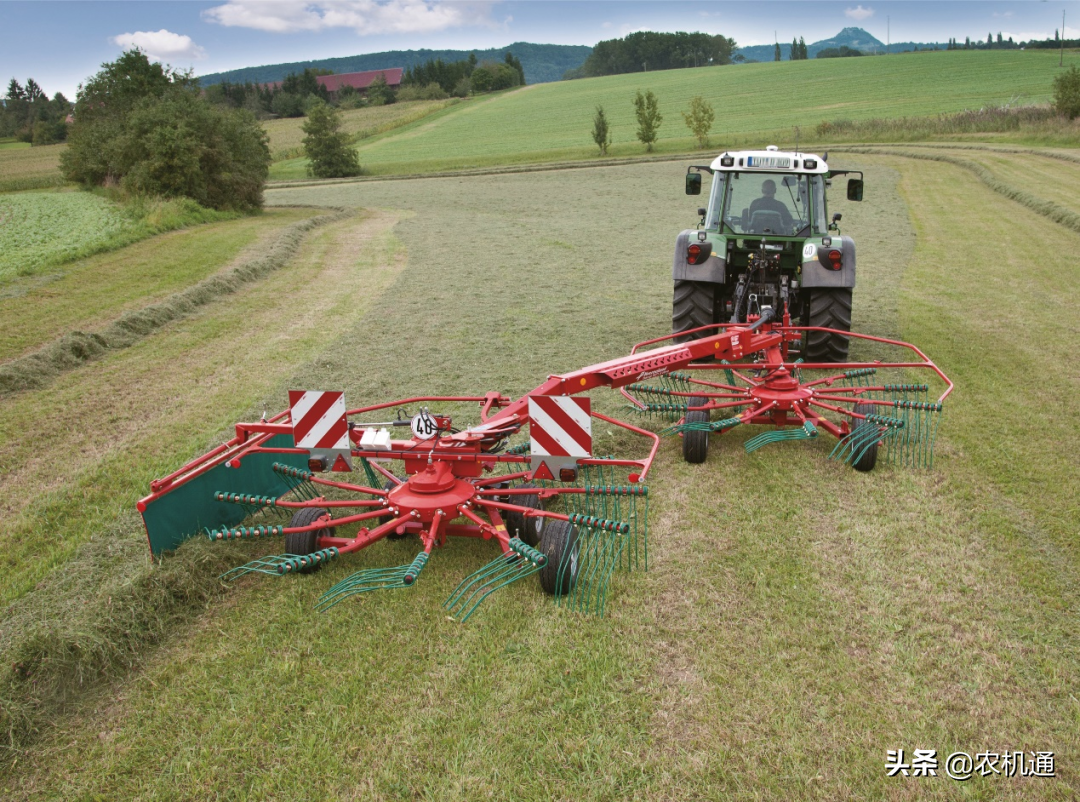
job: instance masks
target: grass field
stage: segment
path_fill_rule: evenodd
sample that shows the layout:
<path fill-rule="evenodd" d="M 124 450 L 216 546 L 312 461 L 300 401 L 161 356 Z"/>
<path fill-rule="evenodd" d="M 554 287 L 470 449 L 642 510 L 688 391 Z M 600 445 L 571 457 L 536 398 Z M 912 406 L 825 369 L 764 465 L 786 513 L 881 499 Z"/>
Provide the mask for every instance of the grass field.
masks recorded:
<path fill-rule="evenodd" d="M 13 143 L 0 149 L 0 192 L 9 192 L 49 188 L 63 185 L 64 181 L 59 172 L 59 157 L 67 145 L 57 145 L 33 147 L 26 147 L 24 143 Z"/>
<path fill-rule="evenodd" d="M 358 139 L 368 138 L 419 120 L 450 105 L 451 100 L 437 101 L 416 101 L 341 111 L 342 131 Z M 269 144 L 272 156 L 277 161 L 302 155 L 304 134 L 301 127 L 307 118 L 266 120 L 263 125 L 270 138 Z"/>
<path fill-rule="evenodd" d="M 596 105 L 603 105 L 613 130 L 613 156 L 642 154 L 643 146 L 636 140 L 632 101 L 636 90 L 654 90 L 665 120 L 659 130 L 658 152 L 691 152 L 696 146 L 680 115 L 698 93 L 712 103 L 717 113 L 711 137 L 717 147 L 757 145 L 763 140 L 791 143 L 799 126 L 803 143 L 811 140 L 820 121 L 930 115 L 1007 104 L 1046 103 L 1050 98 L 1052 77 L 1057 73 L 1057 54 L 1033 51 L 964 52 L 941 51 L 862 60 L 826 59 L 625 75 L 533 86 L 473 105 L 358 148 L 362 166 L 371 174 L 429 171 L 500 164 L 593 158 L 597 152 L 590 138 Z M 274 178 L 302 177 L 302 162 L 278 165 Z"/>
<path fill-rule="evenodd" d="M 864 476 L 828 460 L 825 438 L 744 454 L 741 433 L 718 438 L 705 465 L 687 466 L 667 440 L 650 481 L 650 571 L 617 576 L 603 620 L 557 609 L 529 582 L 506 588 L 464 626 L 447 620 L 440 606 L 456 581 L 491 558 L 490 544 L 456 542 L 435 556 L 418 586 L 341 605 L 325 616 L 310 610 L 317 594 L 353 570 L 407 562 L 409 543 L 384 543 L 306 578 L 241 582 L 110 684 L 92 683 L 31 749 L 11 750 L 0 785 L 11 799 L 644 799 L 1073 799 L 1080 790 L 1077 588 L 1075 421 L 1080 409 L 1065 333 L 1080 321 L 1064 287 L 1076 279 L 1076 232 L 1003 195 L 959 163 L 839 151 L 830 163 L 866 170 L 866 201 L 836 205 L 860 247 L 855 329 L 915 341 L 956 380 L 932 473 L 883 468 Z M 681 194 L 683 164 L 660 163 L 498 176 L 374 182 L 270 191 L 271 204 L 314 203 L 376 210 L 314 234 L 293 267 L 130 348 L 67 375 L 49 390 L 0 400 L 8 446 L 33 429 L 43 446 L 10 463 L 18 503 L 40 531 L 96 547 L 103 535 L 134 543 L 143 536 L 129 508 L 148 481 L 207 445 L 237 417 L 282 408 L 288 386 L 339 386 L 353 404 L 423 393 L 524 392 L 552 373 L 620 355 L 635 341 L 669 330 L 671 241 L 693 218 L 693 203 Z M 1057 779 L 886 778 L 885 752 L 895 750 L 1052 750 L 1058 755 Z M 4 536 L 0 550 L 41 582 L 8 611 L 0 652 L 40 597 L 87 599 L 105 609 L 135 565 L 103 577 L 40 573 L 34 562 L 61 565 L 53 538 Z M 983 164 L 1005 183 L 1020 183 L 1031 194 L 1076 207 L 1062 187 L 1076 168 L 1027 154 L 964 150 L 943 154 Z M 48 445 L 48 424 L 72 409 L 86 410 L 77 441 Z M 184 555 L 213 554 L 208 543 L 192 542 Z M 47 479 L 59 465 L 72 490 Z"/>

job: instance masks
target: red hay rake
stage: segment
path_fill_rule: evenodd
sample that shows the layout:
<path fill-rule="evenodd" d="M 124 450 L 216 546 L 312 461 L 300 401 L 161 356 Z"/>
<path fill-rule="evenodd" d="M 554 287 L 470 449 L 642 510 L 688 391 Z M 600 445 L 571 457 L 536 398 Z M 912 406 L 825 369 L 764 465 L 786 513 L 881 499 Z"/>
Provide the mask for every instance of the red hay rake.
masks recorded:
<path fill-rule="evenodd" d="M 751 324 L 703 327 L 691 342 L 671 343 L 674 335 L 640 343 L 625 357 L 553 377 L 515 402 L 501 395 L 413 397 L 346 411 L 342 393 L 291 391 L 289 410 L 255 423 L 239 423 L 234 439 L 151 485 L 152 494 L 138 502 L 155 555 L 201 530 L 213 541 L 284 537 L 284 553 L 256 559 L 223 575 L 312 573 L 339 556 L 363 549 L 381 540 L 415 536 L 420 549 L 409 565 L 358 571 L 325 591 L 315 608 L 327 611 L 350 597 L 376 590 L 414 587 L 435 550 L 457 536 L 495 541 L 499 556 L 463 580 L 443 605 L 459 620 L 466 620 L 493 591 L 537 573 L 542 590 L 572 609 L 603 614 L 613 571 L 647 566 L 647 476 L 661 440 L 658 434 L 597 412 L 581 394 L 602 387 L 618 389 L 630 400 L 633 411 L 673 422 L 662 434 L 681 434 L 687 461 L 704 462 L 710 434 L 724 433 L 741 424 L 765 424 L 775 428 L 745 442 L 747 452 L 781 440 L 814 438 L 821 429 L 839 439 L 833 454 L 862 470 L 871 469 L 882 451 L 907 465 L 929 465 L 937 415 L 953 384 L 914 345 L 851 334 L 914 353 L 909 361 L 810 365 L 788 361 L 788 346 L 799 341 L 806 329 L 771 326 L 767 316 Z M 591 421 L 602 420 L 650 441 L 643 459 L 597 458 L 591 454 Z M 874 372 L 929 372 L 945 385 L 936 402 L 925 401 L 928 384 L 871 384 Z M 477 403 L 479 422 L 458 431 L 448 415 L 431 413 L 429 406 Z M 283 514 L 290 520 L 240 525 L 247 516 Z M 326 474 L 354 472 L 354 464 L 363 481 L 341 481 Z M 394 439 L 390 431 L 409 426 L 409 437 Z M 510 444 L 527 426 L 529 441 Z M 378 420 L 392 410 L 400 410 L 395 420 Z M 420 408 L 414 415 L 401 416 L 404 407 Z M 712 412 L 728 416 L 711 422 Z M 722 370 L 724 381 L 711 380 Z"/>

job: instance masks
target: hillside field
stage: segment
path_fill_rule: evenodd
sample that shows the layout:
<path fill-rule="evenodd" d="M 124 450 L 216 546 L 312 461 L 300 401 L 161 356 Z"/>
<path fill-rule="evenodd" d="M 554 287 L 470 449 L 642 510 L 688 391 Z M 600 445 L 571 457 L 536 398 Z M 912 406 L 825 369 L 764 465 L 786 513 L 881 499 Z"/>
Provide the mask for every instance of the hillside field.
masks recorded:
<path fill-rule="evenodd" d="M 642 155 L 645 149 L 637 140 L 632 101 L 637 90 L 651 90 L 657 95 L 663 119 L 656 150 L 663 153 L 692 153 L 697 147 L 681 116 L 693 95 L 701 95 L 713 105 L 716 117 L 710 138 L 715 148 L 757 146 L 763 141 L 794 144 L 797 126 L 803 143 L 814 140 L 816 126 L 825 120 L 925 116 L 993 106 L 1045 103 L 1050 99 L 1052 79 L 1057 72 L 1058 55 L 1043 51 L 940 51 L 874 58 L 809 60 L 631 74 L 532 86 L 489 98 L 479 98 L 427 124 L 422 122 L 358 148 L 362 167 L 373 175 L 530 162 L 591 159 L 598 153 L 590 138 L 596 106 L 603 105 L 613 131 L 612 156 Z M 272 179 L 303 177 L 303 160 L 274 165 Z"/>
<path fill-rule="evenodd" d="M 260 552 L 258 546 L 190 542 L 155 572 L 185 566 L 205 598 L 174 618 L 158 647 L 144 646 L 103 682 L 91 673 L 70 678 L 68 701 L 35 721 L 36 740 L 9 751 L 0 773 L 4 798 L 476 800 L 1073 799 L 1080 791 L 1080 706 L 1078 485 L 1074 424 L 1080 410 L 1068 336 L 1080 319 L 1064 287 L 1074 281 L 1080 200 L 1059 188 L 1080 182 L 1080 164 L 1071 153 L 916 147 L 834 152 L 830 164 L 866 171 L 866 201 L 833 203 L 860 249 L 854 328 L 917 343 L 958 383 L 945 410 L 932 472 L 882 466 L 865 476 L 828 459 L 828 437 L 743 453 L 744 431 L 718 437 L 704 466 L 683 464 L 677 441 L 665 440 L 650 480 L 649 571 L 616 574 L 603 619 L 558 609 L 528 580 L 499 591 L 464 625 L 448 619 L 441 605 L 457 581 L 492 558 L 490 543 L 456 541 L 435 555 L 417 587 L 356 598 L 321 615 L 311 609 L 320 592 L 357 569 L 407 563 L 415 546 L 383 542 L 311 576 L 217 584 L 215 574 Z M 266 229 L 238 221 L 169 236 L 203 237 L 207 262 L 190 281 L 265 247 L 274 215 L 316 214 L 311 205 L 356 210 L 308 234 L 289 265 L 120 351 L 67 372 L 43 389 L 0 398 L 7 523 L 0 545 L 9 608 L 0 632 L 1 689 L 38 693 L 10 664 L 13 640 L 51 609 L 50 632 L 92 643 L 81 609 L 138 619 L 128 587 L 146 573 L 142 528 L 131 507 L 150 481 L 225 437 L 233 421 L 284 408 L 289 387 L 341 387 L 352 405 L 420 394 L 523 393 L 549 375 L 613 357 L 670 328 L 670 251 L 677 231 L 693 223 L 696 201 L 681 194 L 687 161 L 272 189 Z M 886 751 L 1055 751 L 1057 778 L 886 778 Z M 248 225 L 247 254 L 225 246 L 221 232 Z M 58 419 L 71 420 L 70 436 L 49 438 Z M 597 448 L 624 444 L 602 429 Z M 163 292 L 150 274 L 139 293 Z"/>

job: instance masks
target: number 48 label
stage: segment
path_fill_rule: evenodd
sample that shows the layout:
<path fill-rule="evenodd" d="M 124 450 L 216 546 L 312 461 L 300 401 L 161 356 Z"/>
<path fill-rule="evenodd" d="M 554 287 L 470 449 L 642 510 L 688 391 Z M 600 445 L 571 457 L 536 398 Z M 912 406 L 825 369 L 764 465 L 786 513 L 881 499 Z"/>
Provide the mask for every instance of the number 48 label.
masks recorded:
<path fill-rule="evenodd" d="M 411 419 L 411 429 L 415 438 L 419 440 L 426 440 L 435 436 L 438 432 L 438 426 L 437 422 L 427 409 L 423 409 Z"/>

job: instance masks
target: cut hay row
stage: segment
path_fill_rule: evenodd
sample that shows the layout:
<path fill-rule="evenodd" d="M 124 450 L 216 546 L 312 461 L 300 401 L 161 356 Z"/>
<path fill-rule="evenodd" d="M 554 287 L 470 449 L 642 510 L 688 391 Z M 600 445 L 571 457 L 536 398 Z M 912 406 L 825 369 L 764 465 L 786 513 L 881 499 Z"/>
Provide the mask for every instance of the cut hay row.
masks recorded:
<path fill-rule="evenodd" d="M 894 148 L 889 150 L 890 153 L 908 158 L 948 163 L 961 167 L 977 176 L 981 182 L 994 191 L 1055 222 L 1075 232 L 1080 233 L 1080 213 L 1064 207 L 1057 203 L 1037 197 L 1031 193 L 1002 181 L 989 169 L 983 165 L 973 161 L 938 153 L 933 154 L 913 152 Z M 866 153 L 881 153 L 881 149 L 871 148 L 856 148 L 840 147 L 833 152 Z"/>
<path fill-rule="evenodd" d="M 191 314 L 202 306 L 234 293 L 246 284 L 260 279 L 283 266 L 297 251 L 306 233 L 316 227 L 341 220 L 353 214 L 352 210 L 339 210 L 332 214 L 322 215 L 290 225 L 266 253 L 244 263 L 223 274 L 216 275 L 157 303 L 127 313 L 98 332 L 73 331 L 33 353 L 0 365 L 0 396 L 20 391 L 42 388 L 61 374 L 74 369 L 110 351 L 129 347 L 142 338 L 171 322 Z"/>

